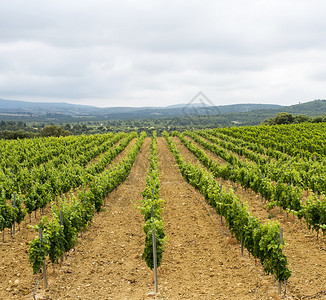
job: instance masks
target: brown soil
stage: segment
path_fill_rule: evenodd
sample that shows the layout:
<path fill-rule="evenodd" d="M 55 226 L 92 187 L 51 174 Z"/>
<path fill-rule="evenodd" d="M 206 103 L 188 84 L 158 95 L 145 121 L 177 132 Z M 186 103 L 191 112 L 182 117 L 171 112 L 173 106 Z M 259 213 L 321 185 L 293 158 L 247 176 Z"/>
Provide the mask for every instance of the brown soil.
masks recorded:
<path fill-rule="evenodd" d="M 270 219 L 279 221 L 281 227 L 284 231 L 284 237 L 286 244 L 284 250 L 289 262 L 289 266 L 292 271 L 292 275 L 287 285 L 288 296 L 292 296 L 295 299 L 326 299 L 326 286 L 325 282 L 326 278 L 326 257 L 325 253 L 326 249 L 325 244 L 323 240 L 316 241 L 316 235 L 310 233 L 306 226 L 297 219 L 276 208 L 268 212 L 267 205 L 262 203 L 260 197 L 250 190 L 245 190 L 239 185 L 227 180 L 217 179 L 223 186 L 227 190 L 231 188 L 234 190 L 236 195 L 241 197 L 244 202 L 248 202 L 250 212 L 264 223 Z M 174 141 L 178 146 L 179 150 L 186 159 L 194 163 L 199 163 L 198 159 L 188 150 L 181 143 L 179 139 L 175 138 Z M 216 159 L 221 160 L 216 155 L 196 144 L 199 147 L 212 159 Z"/>
<path fill-rule="evenodd" d="M 0 299 L 21 299 L 22 296 L 26 294 L 31 294 L 31 292 L 34 288 L 36 277 L 33 277 L 32 270 L 28 258 L 28 250 L 29 248 L 28 243 L 34 239 L 36 235 L 35 230 L 29 226 L 38 224 L 42 217 L 46 216 L 51 219 L 52 213 L 50 205 L 49 205 L 44 209 L 44 213 L 42 216 L 39 209 L 36 213 L 36 218 L 34 211 L 31 215 L 31 223 L 30 218 L 28 214 L 20 226 L 20 230 L 18 230 L 18 226 L 16 223 L 16 235 L 12 238 L 8 229 L 5 230 L 5 243 L 2 243 L 2 232 L 0 236 L 0 279 L 1 283 L 0 294 Z M 113 159 L 112 163 L 116 163 L 125 157 L 126 153 L 135 142 L 133 139 L 124 150 Z"/>
<path fill-rule="evenodd" d="M 247 253 L 241 257 L 239 243 L 231 236 L 225 225 L 221 225 L 219 217 L 207 204 L 200 193 L 183 180 L 172 154 L 168 151 L 165 140 L 159 137 L 158 142 L 159 167 L 161 178 L 161 197 L 165 200 L 164 204 L 165 210 L 163 216 L 166 234 L 169 238 L 163 258 L 162 265 L 159 269 L 159 292 L 158 299 L 281 299 L 277 292 L 277 286 L 273 282 L 272 277 L 264 275 L 259 264 L 255 265 L 255 260 L 249 258 Z M 141 197 L 141 192 L 145 187 L 149 163 L 148 159 L 150 142 L 147 138 L 126 181 L 107 197 L 105 210 L 94 216 L 92 224 L 80 240 L 74 251 L 69 253 L 61 268 L 57 268 L 54 276 L 52 272 L 52 266 L 48 265 L 49 288 L 45 291 L 41 278 L 38 288 L 37 299 L 146 299 L 153 290 L 153 272 L 149 270 L 141 256 L 144 247 L 143 218 L 136 206 Z M 316 260 L 312 260 L 315 253 L 324 254 L 311 239 L 297 234 L 298 222 L 290 222 L 288 228 L 295 237 L 303 242 L 290 241 L 286 230 L 285 238 L 289 244 L 286 252 L 293 243 L 293 249 L 300 248 L 298 254 L 287 252 L 288 257 L 294 255 L 290 262 L 293 274 L 288 285 L 288 299 L 296 299 L 313 294 L 323 290 L 323 286 L 316 287 L 325 282 L 325 266 L 322 260 L 316 265 Z M 30 299 L 36 280 L 28 263 L 26 242 L 34 237 L 22 232 L 18 243 L 0 244 L 1 262 L 1 280 L 0 299 Z M 310 264 L 315 268 L 308 271 L 311 276 L 302 277 L 300 272 Z M 307 263 L 295 271 L 292 265 L 295 259 L 302 263 L 305 259 Z M 265 210 L 259 208 L 259 199 L 257 198 L 252 212 L 261 211 L 262 219 Z M 323 299 L 324 295 L 320 294 L 308 299 Z M 187 149 L 179 147 L 183 155 Z M 191 158 L 189 151 L 186 158 Z"/>

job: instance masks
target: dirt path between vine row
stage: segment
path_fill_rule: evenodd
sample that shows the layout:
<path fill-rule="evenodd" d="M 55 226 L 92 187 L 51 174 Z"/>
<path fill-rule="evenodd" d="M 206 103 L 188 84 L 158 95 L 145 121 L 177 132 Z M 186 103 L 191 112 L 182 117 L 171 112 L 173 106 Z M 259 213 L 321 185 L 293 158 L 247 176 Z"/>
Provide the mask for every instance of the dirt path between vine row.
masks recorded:
<path fill-rule="evenodd" d="M 255 267 L 255 262 L 247 257 L 241 257 L 239 244 L 231 236 L 225 226 L 220 224 L 217 214 L 206 203 L 204 197 L 184 180 L 172 154 L 168 151 L 165 140 L 159 138 L 158 143 L 159 168 L 161 177 L 161 184 L 160 195 L 165 201 L 164 205 L 165 209 L 163 216 L 165 231 L 169 239 L 163 258 L 159 280 L 162 299 L 278 299 L 276 287 L 271 284 L 271 278 L 264 275 L 260 267 Z"/>
<path fill-rule="evenodd" d="M 163 217 L 165 232 L 169 238 L 159 272 L 159 292 L 158 299 L 280 299 L 271 276 L 264 275 L 261 266 L 247 255 L 241 256 L 239 243 L 232 237 L 215 212 L 205 201 L 202 195 L 183 179 L 176 163 L 163 138 L 158 138 L 159 169 L 161 177 L 161 186 L 160 195 L 165 200 Z M 148 160 L 150 141 L 147 137 L 126 181 L 107 197 L 105 210 L 95 215 L 91 226 L 79 241 L 74 251 L 70 252 L 61 269 L 56 269 L 56 274 L 52 275 L 52 266 L 48 265 L 49 288 L 44 291 L 42 279 L 39 285 L 37 299 L 148 299 L 153 289 L 153 272 L 149 270 L 141 256 L 144 246 L 145 237 L 143 231 L 144 219 L 135 205 L 141 197 L 141 193 L 145 187 L 149 164 Z M 32 271 L 27 262 L 20 267 L 26 268 L 19 277 L 5 278 L 5 283 L 0 290 L 0 299 L 30 299 L 36 277 L 31 275 Z M 8 259 L 12 265 L 21 261 L 22 251 L 16 257 L 10 252 Z M 292 296 L 288 299 L 300 299 Z M 7 255 L 3 250 L 1 256 Z M 188 152 L 188 158 L 192 156 Z"/>
<path fill-rule="evenodd" d="M 31 225 L 29 216 L 26 216 L 20 227 L 22 228 L 19 232 L 17 227 L 17 232 L 14 238 L 11 238 L 9 230 L 6 230 L 5 235 L 5 243 L 2 243 L 2 235 L 1 233 L 0 250 L 0 280 L 1 284 L 0 291 L 0 299 L 22 299 L 23 295 L 28 295 L 26 299 L 31 299 L 31 292 L 33 291 L 36 278 L 32 273 L 32 269 L 29 263 L 28 256 L 28 250 L 29 248 L 28 243 L 34 239 L 36 235 L 35 231 L 29 226 L 37 224 L 43 216 L 47 216 L 51 219 L 52 214 L 50 205 L 47 205 L 42 216 L 38 210 L 36 218 L 33 212 Z M 109 166 L 113 163 L 116 163 L 124 158 L 131 146 L 136 142 L 134 138 L 123 151 L 116 156 Z M 50 268 L 52 273 L 52 265 Z"/>
<path fill-rule="evenodd" d="M 305 225 L 301 225 L 298 219 L 293 217 L 292 215 L 287 217 L 286 213 L 280 212 L 280 208 L 275 208 L 268 213 L 266 206 L 261 202 L 260 197 L 250 190 L 245 190 L 239 184 L 235 184 L 230 181 L 219 179 L 218 180 L 227 190 L 231 188 L 235 190 L 235 195 L 240 196 L 243 200 L 249 204 L 249 209 L 253 216 L 257 217 L 263 222 L 267 222 L 272 215 L 272 220 L 278 220 L 284 231 L 284 238 L 287 244 L 284 250 L 289 262 L 289 266 L 292 271 L 292 275 L 288 282 L 287 289 L 288 296 L 292 296 L 293 299 L 326 299 L 326 257 L 325 252 L 326 248 L 323 241 L 316 241 L 316 236 L 310 233 Z M 185 159 L 197 164 L 200 161 L 182 144 L 178 138 L 173 139 L 177 145 L 179 150 Z M 209 158 L 221 160 L 217 156 L 193 141 L 195 145 L 201 149 L 207 154 Z"/>
<path fill-rule="evenodd" d="M 140 192 L 145 188 L 147 171 L 149 166 L 148 156 L 150 143 L 150 139 L 146 138 L 141 150 L 138 155 L 129 175 L 125 182 L 123 183 L 106 198 L 106 209 L 95 216 L 91 226 L 79 241 L 75 251 L 71 252 L 55 277 L 49 269 L 49 287 L 47 291 L 41 289 L 40 294 L 45 299 L 132 299 L 134 294 L 138 300 L 152 290 L 152 279 L 145 263 L 141 258 L 145 238 L 142 229 L 143 223 L 143 217 L 135 205 L 141 196 Z"/>

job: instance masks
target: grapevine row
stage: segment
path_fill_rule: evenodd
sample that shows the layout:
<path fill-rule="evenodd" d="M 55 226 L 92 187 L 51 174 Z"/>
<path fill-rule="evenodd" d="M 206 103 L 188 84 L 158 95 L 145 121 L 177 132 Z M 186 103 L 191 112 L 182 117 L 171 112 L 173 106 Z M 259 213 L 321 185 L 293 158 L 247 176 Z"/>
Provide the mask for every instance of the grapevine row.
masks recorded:
<path fill-rule="evenodd" d="M 238 183 L 245 188 L 249 188 L 263 197 L 270 202 L 269 209 L 277 205 L 288 211 L 295 213 L 300 219 L 304 218 L 309 228 L 315 229 L 318 238 L 319 229 L 326 235 L 326 199 L 322 197 L 321 201 L 314 196 L 303 205 L 302 201 L 303 197 L 303 191 L 297 187 L 279 181 L 275 184 L 269 179 L 263 176 L 260 167 L 253 164 L 237 164 L 238 160 L 232 157 L 229 153 L 213 144 L 197 137 L 195 140 L 207 149 L 219 156 L 229 161 L 234 160 L 234 164 L 228 163 L 221 165 L 208 157 L 204 151 L 200 149 L 191 142 L 184 138 L 184 134 L 174 132 L 174 135 L 178 136 L 182 143 L 202 162 L 205 167 L 213 173 L 215 177 L 233 181 Z"/>
<path fill-rule="evenodd" d="M 53 138 L 55 137 L 45 138 L 41 138 L 12 141 L 4 141 L 5 147 L 0 150 L 1 164 L 3 171 L 11 177 L 18 170 L 25 167 L 30 169 L 55 159 L 68 156 L 75 159 L 77 158 L 87 151 L 91 150 L 113 137 L 112 133 L 103 135 L 85 136 L 73 137 L 75 136 Z"/>
<path fill-rule="evenodd" d="M 325 143 L 326 135 L 326 125 L 322 123 L 315 124 L 307 123 L 301 124 L 282 125 L 274 126 L 260 126 L 250 127 L 228 128 L 218 129 L 217 131 L 251 142 L 260 144 L 267 148 L 272 148 L 292 156 L 296 156 L 320 161 L 324 159 L 326 155 L 326 147 Z M 313 137 L 311 134 L 312 130 L 314 133 Z"/>
<path fill-rule="evenodd" d="M 237 144 L 214 137 L 204 131 L 197 131 L 196 133 L 214 143 L 219 145 L 224 148 L 243 156 L 258 164 L 265 176 L 269 177 L 274 181 L 278 181 L 280 180 L 285 183 L 290 183 L 306 190 L 309 189 L 319 194 L 326 192 L 326 184 L 324 179 L 324 175 L 326 171 L 326 166 L 324 161 L 318 162 L 294 157 L 292 158 L 288 156 L 284 157 L 280 160 L 275 161 L 260 154 L 255 153 L 242 146 L 243 143 Z M 268 154 L 278 152 L 273 150 L 269 149 Z M 274 155 L 274 157 L 280 157 L 279 152 Z"/>
<path fill-rule="evenodd" d="M 16 199 L 16 204 L 14 208 L 12 199 L 11 203 L 7 203 L 5 194 L 3 192 L 0 196 L 0 230 L 4 230 L 6 228 L 11 228 L 13 222 L 17 222 L 18 224 L 24 219 L 26 212 L 30 214 L 40 208 L 44 208 L 57 195 L 68 192 L 71 188 L 75 188 L 92 181 L 95 175 L 103 171 L 106 166 L 123 150 L 136 135 L 136 133 L 131 133 L 121 140 L 120 144 L 113 147 L 105 153 L 92 165 L 84 169 L 80 166 L 68 165 L 68 168 L 65 168 L 64 176 L 58 176 L 58 171 L 54 171 L 46 174 L 48 178 L 44 184 L 38 182 L 34 182 L 29 191 L 23 196 L 19 195 Z M 117 135 L 111 140 L 110 145 L 112 145 L 118 141 L 122 137 L 126 135 L 124 134 Z M 24 204 L 26 211 L 22 207 L 22 201 Z"/>
<path fill-rule="evenodd" d="M 159 196 L 160 183 L 160 179 L 158 167 L 157 144 L 157 138 L 156 131 L 154 131 L 152 139 L 151 148 L 150 165 L 146 180 L 146 187 L 142 194 L 143 198 L 141 202 L 141 206 L 139 208 L 145 219 L 145 224 L 143 229 L 146 236 L 145 241 L 145 248 L 142 257 L 145 261 L 148 267 L 152 269 L 154 268 L 153 259 L 153 247 L 152 230 L 155 230 L 157 261 L 158 268 L 161 264 L 164 250 L 165 238 L 163 223 L 161 216 L 163 209 L 162 205 L 163 201 Z"/>
<path fill-rule="evenodd" d="M 164 135 L 170 149 L 176 160 L 183 177 L 203 194 L 208 203 L 216 209 L 217 213 L 224 216 L 230 230 L 239 241 L 242 239 L 244 246 L 254 257 L 260 259 L 264 269 L 268 274 L 272 274 L 280 281 L 286 281 L 291 275 L 291 271 L 288 267 L 287 259 L 282 250 L 283 246 L 280 242 L 279 234 L 280 227 L 278 222 L 269 222 L 262 224 L 254 217 L 250 214 L 246 205 L 242 205 L 238 199 L 234 195 L 232 191 L 226 192 L 220 189 L 220 186 L 211 174 L 201 168 L 190 163 L 186 163 L 171 138 L 165 131 Z"/>
<path fill-rule="evenodd" d="M 38 237 L 29 243 L 29 259 L 35 274 L 39 271 L 48 256 L 50 260 L 53 264 L 58 263 L 59 258 L 66 252 L 73 248 L 77 243 L 78 232 L 86 228 L 91 221 L 95 210 L 99 211 L 103 203 L 104 198 L 124 181 L 130 173 L 131 168 L 147 134 L 142 133 L 133 146 L 128 152 L 125 158 L 108 170 L 95 177 L 88 191 L 80 192 L 77 196 L 72 196 L 73 199 L 68 201 L 64 198 L 60 201 L 58 206 L 53 205 L 53 217 L 49 222 L 45 216 L 42 220 L 35 228 L 38 232 L 41 229 L 43 233 L 43 240 Z"/>
<path fill-rule="evenodd" d="M 99 137 L 88 145 L 81 147 L 68 149 L 65 153 L 60 155 L 47 163 L 36 166 L 30 169 L 26 167 L 20 167 L 19 165 L 15 165 L 13 169 L 2 169 L 0 175 L 0 190 L 4 190 L 8 199 L 12 196 L 13 192 L 24 194 L 31 189 L 35 182 L 44 183 L 55 173 L 59 176 L 58 172 L 65 176 L 66 169 L 68 169 L 70 165 L 83 167 L 96 156 L 110 148 L 115 143 L 126 134 L 112 136 L 111 135 Z M 102 144 L 101 147 L 97 145 Z M 44 152 L 48 152 L 45 149 Z"/>

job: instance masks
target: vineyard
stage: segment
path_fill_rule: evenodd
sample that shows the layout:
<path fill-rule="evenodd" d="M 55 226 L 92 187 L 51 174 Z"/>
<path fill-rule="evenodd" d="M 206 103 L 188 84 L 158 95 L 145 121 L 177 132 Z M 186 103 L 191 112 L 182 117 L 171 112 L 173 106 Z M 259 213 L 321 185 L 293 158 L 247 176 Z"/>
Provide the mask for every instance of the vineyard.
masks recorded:
<path fill-rule="evenodd" d="M 153 296 L 154 284 L 154 260 L 153 245 L 155 239 L 159 299 L 326 299 L 326 124 L 304 124 L 227 128 L 167 133 L 158 138 L 155 131 L 150 138 L 146 134 L 126 133 L 0 141 L 0 207 L 1 299 L 121 299 L 143 299 Z"/>

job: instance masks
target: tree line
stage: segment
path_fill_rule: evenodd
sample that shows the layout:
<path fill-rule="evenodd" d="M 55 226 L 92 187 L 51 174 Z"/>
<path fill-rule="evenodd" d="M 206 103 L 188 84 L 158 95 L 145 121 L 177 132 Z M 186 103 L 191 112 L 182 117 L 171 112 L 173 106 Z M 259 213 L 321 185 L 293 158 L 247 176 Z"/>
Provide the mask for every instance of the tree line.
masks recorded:
<path fill-rule="evenodd" d="M 271 125 L 292 124 L 297 124 L 307 122 L 313 123 L 317 123 L 326 122 L 326 114 L 323 116 L 318 116 L 310 117 L 304 114 L 294 115 L 284 112 L 280 112 L 282 113 L 279 113 L 274 117 L 269 118 L 264 120 L 263 125 Z"/>

